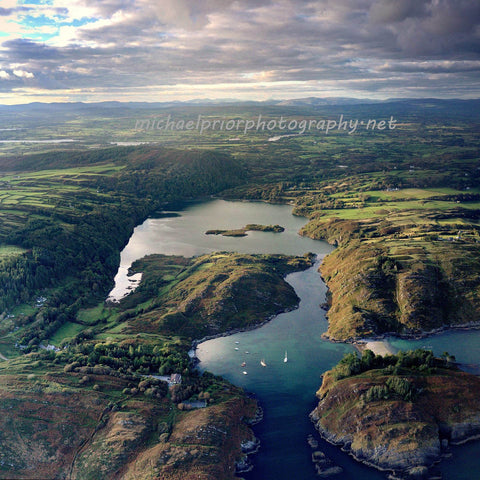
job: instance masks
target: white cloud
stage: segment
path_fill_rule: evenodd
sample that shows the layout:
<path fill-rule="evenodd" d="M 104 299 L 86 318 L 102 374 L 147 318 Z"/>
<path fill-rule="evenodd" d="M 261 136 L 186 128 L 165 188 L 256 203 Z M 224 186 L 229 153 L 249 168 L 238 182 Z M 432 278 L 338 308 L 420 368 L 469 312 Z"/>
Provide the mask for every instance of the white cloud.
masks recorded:
<path fill-rule="evenodd" d="M 19 70 L 15 69 L 17 70 L 13 70 L 13 74 L 18 77 L 21 78 L 25 78 L 29 79 L 34 78 L 34 74 L 30 72 L 23 70 Z"/>
<path fill-rule="evenodd" d="M 5 80 L 7 80 L 11 78 L 10 74 L 8 72 L 1 70 L 0 71 L 0 79 Z"/>

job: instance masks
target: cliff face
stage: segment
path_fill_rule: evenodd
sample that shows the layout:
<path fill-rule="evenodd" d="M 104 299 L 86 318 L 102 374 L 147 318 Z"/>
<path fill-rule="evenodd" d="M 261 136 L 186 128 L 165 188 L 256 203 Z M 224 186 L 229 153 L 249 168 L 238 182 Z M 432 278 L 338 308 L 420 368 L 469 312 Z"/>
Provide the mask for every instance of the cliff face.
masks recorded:
<path fill-rule="evenodd" d="M 243 457 L 240 443 L 254 439 L 252 431 L 241 421 L 247 415 L 252 416 L 254 412 L 251 403 L 235 399 L 221 406 L 217 406 L 190 412 L 183 416 L 180 421 L 176 424 L 166 442 L 161 442 L 143 450 L 126 466 L 120 479 L 124 480 L 153 479 L 160 478 L 168 480 L 187 480 L 201 478 L 213 480 L 223 479 L 228 480 L 235 478 L 235 462 Z"/>
<path fill-rule="evenodd" d="M 427 332 L 444 327 L 467 324 L 480 318 L 480 264 L 478 260 L 480 247 L 474 239 L 451 241 L 434 240 L 414 225 L 406 224 L 404 218 L 388 221 L 372 218 L 357 221 L 334 219 L 324 219 L 320 216 L 311 220 L 300 233 L 316 239 L 325 239 L 337 245 L 337 249 L 325 258 L 320 269 L 330 291 L 329 328 L 326 335 L 331 339 L 343 341 L 390 332 L 404 334 Z M 404 212 L 407 219 L 410 212 Z"/>
<path fill-rule="evenodd" d="M 246 399 L 236 398 L 222 404 L 181 414 L 171 431 L 155 428 L 155 410 L 144 409 L 144 415 L 121 412 L 115 412 L 108 420 L 107 425 L 91 439 L 78 456 L 72 478 L 77 479 L 96 479 L 101 471 L 101 478 L 112 478 L 124 480 L 153 480 L 159 478 L 167 480 L 179 480 L 201 478 L 216 480 L 220 478 L 227 480 L 234 479 L 235 461 L 242 458 L 241 443 L 253 439 L 252 431 L 241 421 L 244 417 L 254 415 L 253 403 Z"/>
<path fill-rule="evenodd" d="M 436 373 L 429 375 L 411 375 L 402 379 L 409 382 L 418 394 L 414 400 L 406 401 L 397 395 L 386 396 L 380 399 L 369 397 L 367 392 L 374 387 L 382 388 L 390 377 L 377 369 L 336 381 L 332 372 L 328 371 L 318 392 L 319 404 L 311 414 L 311 418 L 321 435 L 331 443 L 344 445 L 359 460 L 381 469 L 390 470 L 406 477 L 415 471 L 422 471 L 440 458 L 442 438 L 454 443 L 464 442 L 480 434 L 480 378 L 463 372 L 438 369 Z"/>

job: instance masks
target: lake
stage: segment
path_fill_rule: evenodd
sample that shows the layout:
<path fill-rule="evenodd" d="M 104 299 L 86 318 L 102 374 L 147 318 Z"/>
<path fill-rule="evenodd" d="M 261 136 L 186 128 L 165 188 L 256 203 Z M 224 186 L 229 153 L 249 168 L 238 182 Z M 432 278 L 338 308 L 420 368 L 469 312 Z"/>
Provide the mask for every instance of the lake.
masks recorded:
<path fill-rule="evenodd" d="M 297 232 L 307 222 L 304 218 L 292 216 L 290 206 L 251 202 L 213 200 L 192 204 L 175 217 L 149 219 L 136 228 L 128 244 L 121 254 L 121 263 L 110 298 L 121 298 L 140 280 L 127 277 L 128 268 L 134 260 L 153 253 L 192 256 L 219 251 L 233 251 L 245 253 L 279 253 L 297 255 L 312 252 L 317 254 L 317 263 L 308 270 L 287 275 L 287 280 L 294 288 L 301 300 L 298 309 L 277 316 L 272 321 L 257 329 L 207 341 L 198 346 L 197 355 L 200 360 L 200 368 L 219 375 L 255 394 L 264 410 L 264 421 L 253 428 L 261 443 L 260 453 L 252 458 L 255 467 L 253 471 L 242 475 L 246 480 L 313 480 L 317 478 L 310 459 L 311 450 L 306 441 L 307 435 L 313 433 L 319 441 L 319 448 L 344 469 L 341 480 L 367 480 L 386 479 L 386 474 L 359 464 L 341 450 L 326 443 L 318 437 L 307 416 L 316 404 L 315 392 L 321 384 L 320 375 L 338 362 L 344 354 L 353 351 L 352 345 L 330 343 L 320 337 L 327 328 L 325 313 L 319 306 L 325 301 L 326 287 L 318 272 L 320 260 L 334 248 L 326 243 L 299 236 Z M 442 341 L 434 337 L 413 343 L 389 338 L 391 344 L 398 349 L 435 345 L 435 352 L 441 354 L 445 349 L 457 356 L 458 360 L 472 365 L 480 363 L 479 332 L 469 332 L 450 332 Z M 476 442 L 454 450 L 454 458 L 442 462 L 442 470 L 448 480 L 459 480 L 475 478 L 480 450 L 480 442 Z M 231 229 L 240 228 L 249 223 L 279 224 L 286 228 L 283 233 L 261 232 L 249 232 L 246 238 L 205 235 L 208 229 Z M 288 352 L 288 362 L 284 363 L 285 350 Z M 267 367 L 259 365 L 263 358 Z"/>

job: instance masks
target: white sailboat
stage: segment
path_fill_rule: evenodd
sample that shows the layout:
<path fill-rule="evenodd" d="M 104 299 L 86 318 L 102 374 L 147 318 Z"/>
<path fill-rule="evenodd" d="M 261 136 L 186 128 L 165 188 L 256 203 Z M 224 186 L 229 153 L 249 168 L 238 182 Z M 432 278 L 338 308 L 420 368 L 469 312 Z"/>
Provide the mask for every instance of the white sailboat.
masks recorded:
<path fill-rule="evenodd" d="M 288 361 L 287 351 L 285 351 L 284 363 L 287 363 Z"/>
<path fill-rule="evenodd" d="M 263 358 L 260 362 L 260 363 L 262 367 L 266 367 L 267 365 L 264 359 Z"/>

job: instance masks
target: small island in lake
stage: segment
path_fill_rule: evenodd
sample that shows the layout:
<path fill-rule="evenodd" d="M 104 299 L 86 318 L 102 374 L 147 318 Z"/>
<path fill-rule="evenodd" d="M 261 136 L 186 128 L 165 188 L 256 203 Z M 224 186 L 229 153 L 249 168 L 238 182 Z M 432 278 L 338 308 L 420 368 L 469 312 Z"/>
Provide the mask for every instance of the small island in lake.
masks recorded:
<path fill-rule="evenodd" d="M 393 471 L 395 478 L 410 479 L 427 478 L 430 467 L 441 459 L 442 454 L 447 452 L 450 444 L 460 444 L 479 437 L 480 431 L 480 377 L 459 370 L 453 358 L 446 353 L 440 358 L 435 358 L 432 352 L 423 350 L 408 351 L 382 357 L 367 349 L 360 357 L 353 353 L 347 355 L 331 370 L 324 374 L 322 386 L 317 393 L 319 403 L 310 417 L 323 438 L 334 444 L 341 445 L 359 461 L 380 469 Z"/>
<path fill-rule="evenodd" d="M 207 235 L 218 235 L 236 237 L 240 237 L 247 236 L 247 231 L 255 231 L 270 232 L 279 233 L 284 232 L 285 228 L 279 225 L 270 225 L 252 224 L 248 224 L 244 227 L 239 229 L 226 230 L 222 229 L 216 229 L 208 230 L 204 233 Z"/>

